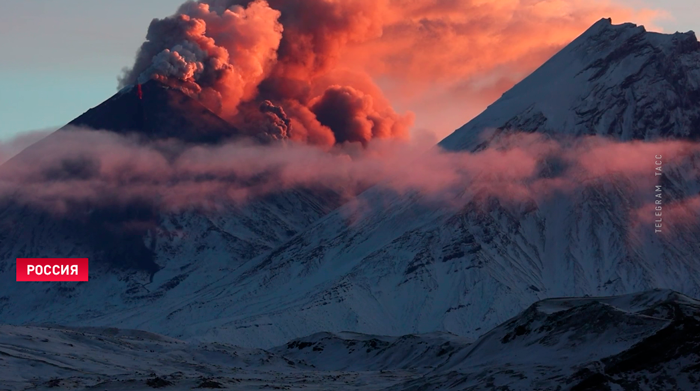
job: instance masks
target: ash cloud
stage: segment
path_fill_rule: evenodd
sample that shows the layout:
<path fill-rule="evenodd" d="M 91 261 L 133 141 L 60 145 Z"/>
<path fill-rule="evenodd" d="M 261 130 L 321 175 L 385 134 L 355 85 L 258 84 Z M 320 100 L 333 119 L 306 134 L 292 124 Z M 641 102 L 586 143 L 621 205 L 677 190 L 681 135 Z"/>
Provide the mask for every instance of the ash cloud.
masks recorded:
<path fill-rule="evenodd" d="M 409 124 L 407 119 L 402 118 L 391 111 L 378 112 L 371 95 L 366 94 L 351 87 L 335 85 L 328 88 L 322 96 L 313 101 L 310 109 L 315 115 L 320 124 L 334 130 L 335 139 L 337 143 L 352 142 L 359 142 L 365 145 L 374 138 L 386 139 L 401 137 L 404 131 Z"/>
<path fill-rule="evenodd" d="M 120 81 L 120 87 L 155 79 L 181 89 L 238 127 L 263 139 L 288 139 L 329 146 L 348 141 L 366 144 L 373 138 L 406 138 L 412 122 L 411 114 L 398 115 L 385 100 L 378 88 L 362 91 L 356 86 L 339 86 L 326 80 L 320 82 L 319 77 L 326 76 L 338 67 L 338 60 L 344 48 L 351 42 L 361 42 L 381 34 L 381 5 L 368 1 L 341 2 L 321 0 L 293 1 L 201 1 L 184 3 L 173 17 L 153 20 L 148 30 L 147 39 L 138 52 L 134 66 L 126 70 Z M 361 107 L 349 107 L 350 101 L 333 100 L 339 90 L 350 92 L 356 101 L 361 101 Z M 329 110 L 340 110 L 330 119 Z"/>
<path fill-rule="evenodd" d="M 162 19 L 154 19 L 149 26 L 146 40 L 139 50 L 133 67 L 126 70 L 120 81 L 120 87 L 131 84 L 142 83 L 149 79 L 155 79 L 180 88 L 212 109 L 229 118 L 237 114 L 237 106 L 243 101 L 252 99 L 255 95 L 257 85 L 266 77 L 275 61 L 283 29 L 278 20 L 280 12 L 270 8 L 266 2 L 258 0 L 244 6 L 233 6 L 225 9 L 205 3 L 188 2 L 182 5 L 176 15 Z"/>

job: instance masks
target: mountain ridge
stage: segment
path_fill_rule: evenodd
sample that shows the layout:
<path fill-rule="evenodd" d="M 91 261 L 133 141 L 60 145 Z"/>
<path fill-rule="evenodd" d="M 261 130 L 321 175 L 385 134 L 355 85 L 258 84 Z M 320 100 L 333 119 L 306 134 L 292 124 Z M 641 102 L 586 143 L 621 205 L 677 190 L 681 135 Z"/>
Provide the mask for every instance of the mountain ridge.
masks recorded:
<path fill-rule="evenodd" d="M 475 340 L 470 340 L 447 333 L 394 336 L 371 335 L 348 332 L 315 334 L 292 340 L 267 350 L 243 348 L 219 342 L 196 343 L 183 341 L 145 331 L 110 328 L 78 328 L 43 326 L 0 326 L 0 350 L 3 366 L 10 369 L 0 373 L 3 386 L 12 391 L 28 388 L 48 389 L 147 390 L 159 385 L 175 390 L 210 387 L 215 388 L 280 388 L 292 390 L 313 389 L 414 391 L 455 388 L 463 390 L 558 389 L 565 391 L 628 389 L 659 389 L 694 390 L 700 383 L 699 354 L 700 340 L 695 332 L 699 327 L 700 301 L 669 290 L 657 290 L 615 297 L 549 299 L 538 302 Z"/>

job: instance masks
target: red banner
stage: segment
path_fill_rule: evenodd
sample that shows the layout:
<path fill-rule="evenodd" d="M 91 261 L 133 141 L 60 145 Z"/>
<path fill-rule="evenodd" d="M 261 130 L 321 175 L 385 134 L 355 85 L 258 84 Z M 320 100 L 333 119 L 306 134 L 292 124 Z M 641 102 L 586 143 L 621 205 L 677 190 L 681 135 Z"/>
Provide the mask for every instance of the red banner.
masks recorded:
<path fill-rule="evenodd" d="M 55 282 L 59 281 L 70 282 L 88 282 L 88 258 L 42 258 L 33 259 L 27 258 L 18 258 L 16 266 L 17 282 Z"/>

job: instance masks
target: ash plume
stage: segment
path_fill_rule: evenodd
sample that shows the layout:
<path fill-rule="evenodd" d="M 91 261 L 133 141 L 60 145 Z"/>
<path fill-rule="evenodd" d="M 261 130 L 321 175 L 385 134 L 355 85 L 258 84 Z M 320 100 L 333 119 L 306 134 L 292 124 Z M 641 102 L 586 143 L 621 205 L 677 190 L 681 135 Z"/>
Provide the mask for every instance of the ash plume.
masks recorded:
<path fill-rule="evenodd" d="M 145 42 L 139 50 L 134 66 L 126 71 L 120 80 L 120 87 L 155 79 L 182 90 L 237 126 L 262 139 L 289 139 L 324 145 L 331 145 L 348 141 L 366 144 L 373 138 L 406 138 L 412 119 L 410 114 L 398 115 L 381 95 L 374 100 L 371 94 L 377 91 L 358 91 L 356 86 L 339 86 L 316 80 L 334 70 L 342 50 L 348 43 L 364 41 L 381 33 L 380 4 L 366 1 L 341 2 L 320 0 L 306 1 L 223 1 L 203 0 L 183 4 L 174 16 L 152 20 Z"/>
<path fill-rule="evenodd" d="M 257 85 L 266 77 L 275 61 L 283 28 L 278 21 L 280 12 L 272 9 L 263 1 L 253 1 L 246 7 L 238 6 L 222 9 L 203 3 L 188 2 L 182 5 L 176 15 L 162 19 L 154 19 L 149 26 L 146 40 L 138 51 L 134 67 L 125 71 L 120 80 L 120 87 L 155 79 L 180 88 L 216 112 L 230 118 L 236 114 L 238 105 L 243 101 L 252 99 L 255 95 Z"/>

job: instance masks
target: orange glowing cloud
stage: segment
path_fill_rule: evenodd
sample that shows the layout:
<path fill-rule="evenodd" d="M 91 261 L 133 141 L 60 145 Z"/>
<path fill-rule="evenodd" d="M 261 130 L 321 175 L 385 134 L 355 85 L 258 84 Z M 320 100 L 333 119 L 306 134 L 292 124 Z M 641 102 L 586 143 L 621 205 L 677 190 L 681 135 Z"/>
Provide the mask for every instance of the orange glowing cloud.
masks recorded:
<path fill-rule="evenodd" d="M 607 0 L 545 0 L 541 1 L 507 0 L 484 1 L 480 0 L 391 0 L 385 2 L 382 36 L 364 42 L 351 44 L 343 54 L 341 62 L 345 67 L 368 73 L 377 81 L 395 106 L 416 112 L 417 126 L 432 129 L 443 137 L 466 122 L 601 18 L 610 17 L 618 23 L 629 21 L 653 26 L 653 21 L 664 14 L 659 10 L 636 10 Z"/>
<path fill-rule="evenodd" d="M 267 139 L 291 138 L 295 140 L 328 145 L 350 141 L 366 144 L 373 138 L 405 137 L 414 123 L 413 111 L 417 112 L 417 126 L 437 131 L 442 135 L 468 119 L 602 17 L 648 23 L 661 14 L 648 10 L 636 10 L 603 0 L 278 0 L 201 0 L 184 3 L 174 16 L 153 21 L 133 67 L 122 77 L 122 86 L 153 78 L 179 87 L 245 131 Z M 323 113 L 338 112 L 334 117 Z"/>
<path fill-rule="evenodd" d="M 140 47 L 134 66 L 123 75 L 120 82 L 121 86 L 144 82 L 152 78 L 179 87 L 215 111 L 228 116 L 236 115 L 238 104 L 255 96 L 257 86 L 268 74 L 276 58 L 276 52 L 281 41 L 283 26 L 279 23 L 280 11 L 271 9 L 265 1 L 255 0 L 245 7 L 239 6 L 216 10 L 205 3 L 189 2 L 183 5 L 177 15 L 161 20 L 155 19 L 149 27 L 147 41 Z"/>
<path fill-rule="evenodd" d="M 463 80 L 497 71 L 503 67 L 502 72 L 514 70 L 520 73 L 529 71 L 539 65 L 601 18 L 610 17 L 618 21 L 634 21 L 638 23 L 650 23 L 660 13 L 648 10 L 635 11 L 626 7 L 599 0 L 549 0 L 541 1 L 499 0 L 493 1 L 459 0 L 448 1 L 432 0 L 413 1 L 407 0 L 392 0 L 383 25 L 383 34 L 378 38 L 349 47 L 343 60 L 361 65 L 372 74 L 401 78 L 408 81 L 413 80 L 433 82 Z"/>

